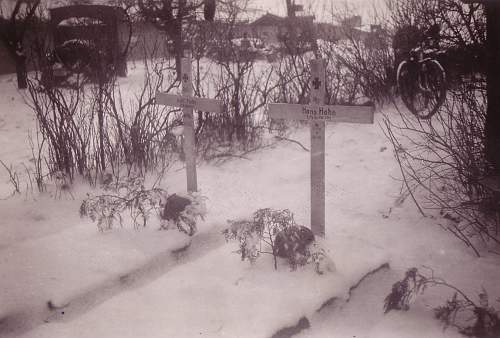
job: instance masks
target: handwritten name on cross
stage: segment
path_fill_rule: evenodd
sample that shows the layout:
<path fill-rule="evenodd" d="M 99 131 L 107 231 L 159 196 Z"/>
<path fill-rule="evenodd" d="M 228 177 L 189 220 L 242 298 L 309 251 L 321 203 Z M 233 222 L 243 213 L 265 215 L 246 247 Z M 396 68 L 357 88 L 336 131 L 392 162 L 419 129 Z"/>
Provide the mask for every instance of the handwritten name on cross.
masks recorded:
<path fill-rule="evenodd" d="M 326 73 L 323 59 L 318 60 L 311 60 L 311 78 L 313 79 L 311 83 L 311 102 L 307 105 L 289 104 L 279 103 L 269 104 L 269 114 L 272 119 L 301 120 L 306 120 L 311 122 L 310 130 L 311 142 L 311 229 L 315 235 L 324 237 L 325 233 L 325 121 L 368 124 L 372 124 L 374 120 L 374 106 L 368 106 L 324 105 Z"/>
<path fill-rule="evenodd" d="M 191 57 L 182 58 L 181 68 L 182 90 L 182 95 L 177 95 L 165 93 L 156 93 L 156 103 L 167 106 L 181 107 L 183 111 L 183 122 L 184 126 L 183 130 L 184 142 L 183 141 L 186 166 L 187 184 L 187 192 L 197 192 L 196 154 L 195 149 L 195 137 L 194 126 L 193 109 L 220 113 L 223 109 L 223 104 L 221 100 L 193 97 L 191 65 Z"/>

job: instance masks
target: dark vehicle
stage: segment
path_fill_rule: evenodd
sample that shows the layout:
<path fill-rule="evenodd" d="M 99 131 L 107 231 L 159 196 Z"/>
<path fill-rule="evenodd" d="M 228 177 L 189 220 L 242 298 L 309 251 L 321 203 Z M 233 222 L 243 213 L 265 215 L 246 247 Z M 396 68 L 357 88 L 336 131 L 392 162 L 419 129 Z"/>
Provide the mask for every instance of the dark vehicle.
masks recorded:
<path fill-rule="evenodd" d="M 91 81 L 108 81 L 113 75 L 126 76 L 126 56 L 130 42 L 132 30 L 130 19 L 125 11 L 119 7 L 96 5 L 75 5 L 50 9 L 51 21 L 51 29 L 53 40 L 53 46 L 47 58 L 48 64 L 43 75 L 46 83 L 58 85 L 69 79 L 74 75 L 81 76 Z"/>

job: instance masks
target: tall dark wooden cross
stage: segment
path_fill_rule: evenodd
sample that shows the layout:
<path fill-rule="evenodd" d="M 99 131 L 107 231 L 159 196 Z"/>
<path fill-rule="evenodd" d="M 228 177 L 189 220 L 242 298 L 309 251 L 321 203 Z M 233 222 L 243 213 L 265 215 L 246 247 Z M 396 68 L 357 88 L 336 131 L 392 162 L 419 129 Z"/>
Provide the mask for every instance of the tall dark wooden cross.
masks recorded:
<path fill-rule="evenodd" d="M 156 93 L 156 103 L 168 106 L 179 107 L 183 108 L 183 122 L 184 126 L 183 131 L 184 142 L 183 142 L 186 166 L 187 184 L 187 192 L 194 192 L 198 190 L 197 180 L 196 163 L 195 138 L 194 126 L 193 109 L 211 112 L 222 112 L 223 108 L 223 104 L 221 100 L 193 97 L 192 81 L 191 60 L 190 56 L 182 59 L 181 66 L 182 94 L 178 95 L 163 93 Z"/>
<path fill-rule="evenodd" d="M 342 122 L 353 123 L 372 124 L 374 119 L 374 106 L 324 105 L 325 93 L 325 85 L 326 77 L 324 60 L 321 59 L 311 60 L 310 66 L 311 70 L 311 87 L 310 104 L 306 105 L 278 103 L 273 104 L 269 104 L 269 116 L 274 119 L 299 120 L 305 120 L 310 121 L 311 149 L 311 229 L 315 235 L 324 237 L 325 233 L 325 122 Z"/>

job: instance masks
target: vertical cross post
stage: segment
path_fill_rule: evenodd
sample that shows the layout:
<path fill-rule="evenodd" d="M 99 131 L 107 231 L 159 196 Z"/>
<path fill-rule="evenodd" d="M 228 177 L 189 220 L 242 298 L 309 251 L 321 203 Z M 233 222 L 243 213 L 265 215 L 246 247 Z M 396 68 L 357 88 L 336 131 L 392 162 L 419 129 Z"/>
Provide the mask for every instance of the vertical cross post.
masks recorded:
<path fill-rule="evenodd" d="M 310 130 L 311 146 L 311 161 L 310 165 L 311 175 L 311 229 L 314 234 L 325 237 L 325 121 L 316 120 L 311 122 Z M 325 96 L 325 67 L 322 59 L 311 60 L 310 66 L 311 68 L 311 94 L 310 103 L 313 105 L 323 105 Z"/>
<path fill-rule="evenodd" d="M 156 97 L 156 104 L 182 108 L 183 118 L 183 138 L 184 136 L 183 147 L 186 167 L 187 183 L 187 192 L 197 192 L 196 156 L 195 137 L 194 125 L 193 110 L 200 110 L 206 112 L 222 113 L 223 109 L 223 102 L 220 100 L 205 98 L 194 97 L 193 94 L 191 64 L 190 50 L 186 51 L 186 57 L 181 60 L 181 95 L 157 92 Z"/>
<path fill-rule="evenodd" d="M 374 106 L 360 105 L 325 105 L 325 85 L 326 77 L 325 64 L 323 59 L 311 60 L 310 67 L 311 69 L 310 104 L 304 104 L 270 103 L 268 111 L 269 115 L 272 119 L 301 120 L 310 122 L 311 154 L 311 199 L 311 229 L 316 236 L 325 237 L 325 122 L 373 124 L 374 120 Z"/>
<path fill-rule="evenodd" d="M 196 155 L 195 148 L 195 135 L 194 128 L 193 107 L 183 107 L 184 141 L 184 151 L 186 167 L 187 181 L 187 192 L 196 192 L 197 190 Z M 193 95 L 192 82 L 191 60 L 190 53 L 187 53 L 187 57 L 183 58 L 181 64 L 182 95 L 186 97 L 190 97 Z"/>

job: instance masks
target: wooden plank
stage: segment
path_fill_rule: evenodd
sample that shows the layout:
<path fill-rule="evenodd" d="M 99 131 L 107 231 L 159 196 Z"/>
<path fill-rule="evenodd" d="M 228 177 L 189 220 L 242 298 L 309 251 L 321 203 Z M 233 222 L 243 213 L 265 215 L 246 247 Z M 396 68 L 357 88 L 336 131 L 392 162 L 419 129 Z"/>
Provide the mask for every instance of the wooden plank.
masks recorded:
<path fill-rule="evenodd" d="M 187 183 L 187 192 L 196 192 L 197 190 L 196 156 L 195 147 L 195 137 L 194 126 L 193 109 L 188 107 L 184 107 L 183 110 L 184 136 L 184 150 L 186 167 Z M 192 95 L 191 74 L 191 58 L 187 57 L 182 59 L 181 65 L 182 93 L 184 97 L 189 97 Z"/>
<path fill-rule="evenodd" d="M 336 105 L 303 105 L 279 103 L 270 103 L 268 112 L 270 117 L 274 119 L 301 120 L 335 122 L 367 124 L 374 124 L 374 106 L 358 106 Z"/>
<path fill-rule="evenodd" d="M 325 120 L 313 120 L 310 127 L 311 148 L 310 169 L 311 176 L 310 180 L 311 208 L 311 230 L 316 236 L 325 237 Z M 325 68 L 323 60 L 311 60 L 311 103 L 319 105 L 324 104 L 325 90 L 325 81 L 326 77 Z"/>
<path fill-rule="evenodd" d="M 182 95 L 178 95 L 158 92 L 156 95 L 156 103 L 168 106 L 178 107 L 185 108 L 190 108 L 196 110 L 220 113 L 223 111 L 223 102 L 220 100 L 205 98 L 201 98 L 190 96 Z"/>

